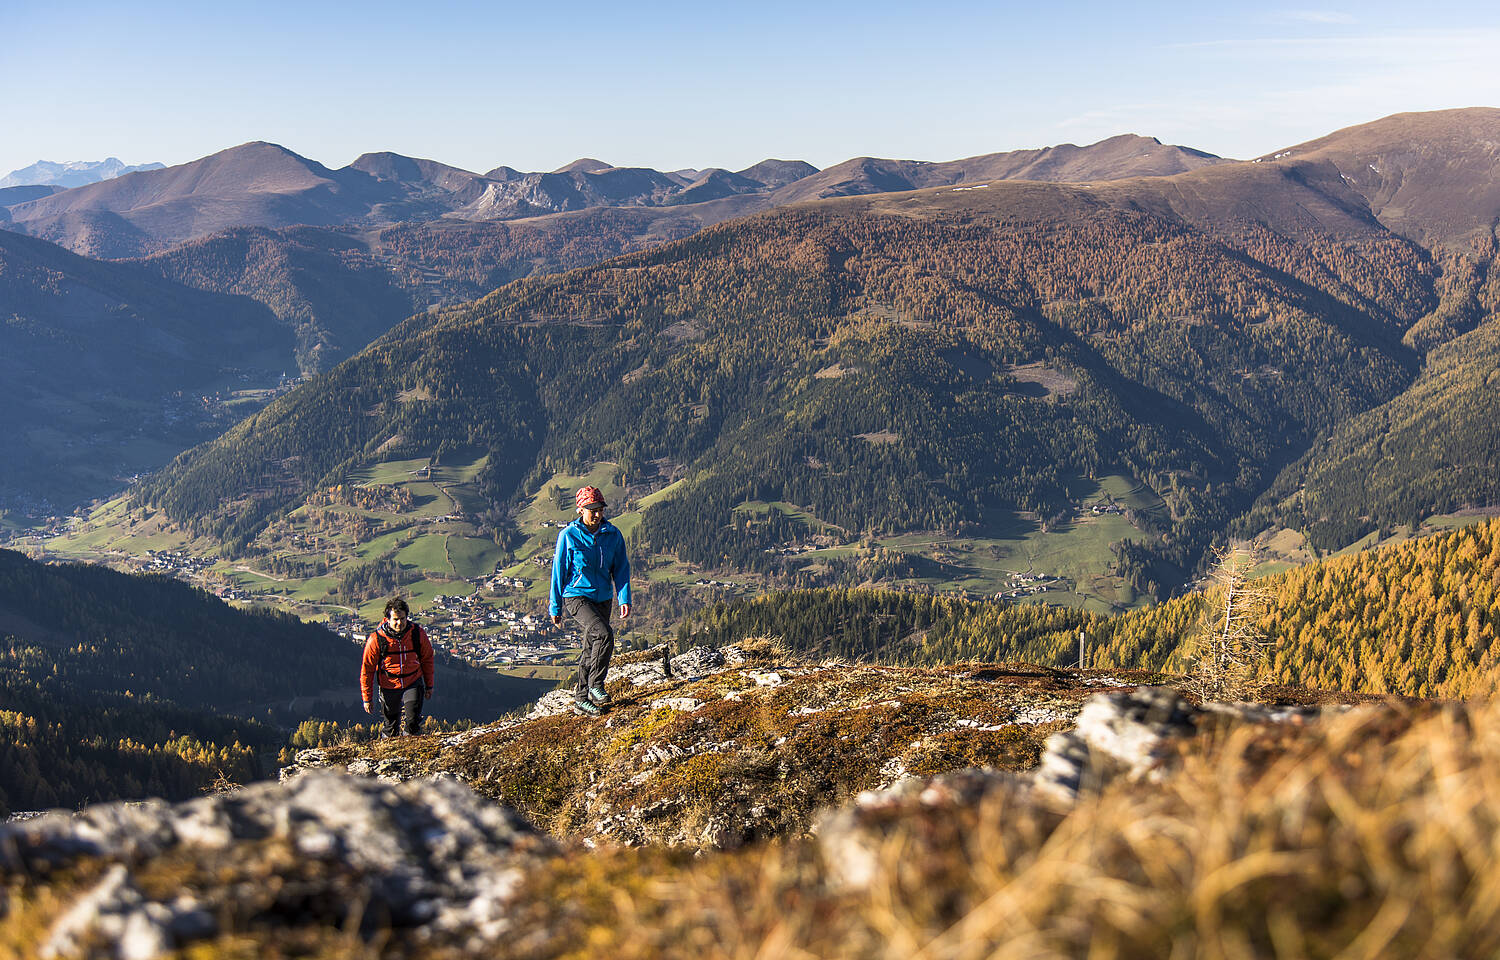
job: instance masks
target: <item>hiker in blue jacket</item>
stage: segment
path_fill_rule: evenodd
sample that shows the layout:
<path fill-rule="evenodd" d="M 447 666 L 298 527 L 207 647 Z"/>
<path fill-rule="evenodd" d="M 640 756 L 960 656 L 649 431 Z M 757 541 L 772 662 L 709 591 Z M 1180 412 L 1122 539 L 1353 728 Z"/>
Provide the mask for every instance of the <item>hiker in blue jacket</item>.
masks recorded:
<path fill-rule="evenodd" d="M 579 517 L 559 532 L 552 570 L 549 612 L 555 626 L 562 626 L 564 612 L 577 623 L 583 638 L 577 672 L 578 678 L 573 711 L 597 717 L 611 701 L 604 684 L 614 645 L 614 633 L 610 622 L 611 604 L 618 593 L 621 621 L 630 616 L 629 566 L 622 533 L 603 518 L 606 504 L 601 492 L 593 486 L 579 488 L 574 499 Z"/>

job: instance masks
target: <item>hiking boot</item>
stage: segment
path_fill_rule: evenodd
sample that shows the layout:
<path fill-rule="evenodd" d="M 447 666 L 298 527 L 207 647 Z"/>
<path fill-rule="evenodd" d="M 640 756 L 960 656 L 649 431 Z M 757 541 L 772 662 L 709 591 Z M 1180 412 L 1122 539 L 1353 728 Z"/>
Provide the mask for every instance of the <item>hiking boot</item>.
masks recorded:
<path fill-rule="evenodd" d="M 588 699 L 601 707 L 609 705 L 613 700 L 603 686 L 590 686 L 587 692 Z"/>
<path fill-rule="evenodd" d="M 575 699 L 572 707 L 572 711 L 577 714 L 595 717 L 601 716 L 603 711 L 591 701 L 587 699 Z"/>

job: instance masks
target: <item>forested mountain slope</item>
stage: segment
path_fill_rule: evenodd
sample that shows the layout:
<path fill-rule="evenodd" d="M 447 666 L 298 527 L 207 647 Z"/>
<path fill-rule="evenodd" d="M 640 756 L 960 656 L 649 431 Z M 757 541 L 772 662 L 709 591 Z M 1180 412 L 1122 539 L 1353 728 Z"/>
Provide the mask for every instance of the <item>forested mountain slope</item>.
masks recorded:
<path fill-rule="evenodd" d="M 156 576 L 125 575 L 95 566 L 38 564 L 13 551 L 0 551 L 0 806 L 23 809 L 116 797 L 189 796 L 222 771 L 235 780 L 266 774 L 256 752 L 273 751 L 286 741 L 278 727 L 307 717 L 289 705 L 298 698 L 321 698 L 323 716 L 347 721 L 356 717 L 360 648 L 323 628 L 280 613 L 240 611 L 180 582 Z M 438 717 L 489 719 L 538 695 L 537 684 L 471 668 L 444 657 L 438 665 L 440 693 L 432 703 Z"/>
<path fill-rule="evenodd" d="M 1039 665 L 1066 666 L 1077 664 L 1078 633 L 1097 636 L 1109 621 L 1104 617 L 1073 609 L 1040 604 L 1019 604 L 881 589 L 861 588 L 774 591 L 750 598 L 719 602 L 692 613 L 680 625 L 677 642 L 680 647 L 698 643 L 720 648 L 762 637 L 799 656 L 830 657 L 894 664 L 938 665 L 977 661 L 1023 661 Z"/>
<path fill-rule="evenodd" d="M 1500 685 L 1500 649 L 1495 643 L 1500 626 L 1500 521 L 1490 520 L 1441 535 L 1430 536 L 1298 568 L 1264 581 L 1274 600 L 1260 625 L 1271 642 L 1271 660 L 1263 675 L 1274 682 L 1365 692 L 1456 698 L 1492 695 Z M 1144 669 L 1183 670 L 1186 642 L 1216 600 L 1213 592 L 1192 594 L 1117 619 L 1109 629 L 1107 644 L 1095 654 L 1097 666 L 1127 664 Z"/>
<path fill-rule="evenodd" d="M 541 176 L 499 167 L 483 175 L 395 154 L 370 154 L 336 172 L 272 144 L 250 143 L 196 162 L 18 205 L 18 229 L 38 230 L 54 221 L 59 241 L 97 252 L 93 236 L 145 228 L 155 239 L 110 248 L 114 254 L 161 249 L 188 228 L 194 237 L 231 223 L 265 223 L 276 229 L 237 228 L 172 248 L 145 261 L 152 270 L 199 289 L 256 298 L 296 331 L 295 359 L 269 365 L 309 373 L 327 370 L 409 314 L 470 299 L 515 279 L 585 265 L 680 238 L 713 224 L 772 206 L 811 197 L 902 190 L 836 207 L 841 212 L 999 216 L 1032 223 L 1067 224 L 1089 210 L 1135 211 L 1196 228 L 1269 264 L 1261 236 L 1237 236 L 1243 222 L 1270 227 L 1283 245 L 1390 236 L 1387 227 L 1439 250 L 1440 282 L 1459 292 L 1478 268 L 1480 287 L 1492 255 L 1469 243 L 1500 214 L 1493 173 L 1500 112 L 1478 109 L 1399 115 L 1341 131 L 1251 164 L 1225 161 L 1140 137 L 1122 136 L 1084 147 L 1063 146 L 932 163 L 864 159 L 818 173 L 801 164 L 769 161 L 737 173 L 713 170 L 656 176 L 591 161 Z M 597 202 L 606 205 L 520 220 L 454 221 L 460 206 L 483 204 L 491 185 L 519 204 L 531 177 L 565 178 L 582 201 L 538 206 L 530 214 Z M 1405 329 L 1409 345 L 1419 352 L 1471 329 L 1487 313 L 1441 291 L 1444 306 Z M 104 491 L 64 470 L 53 500 Z M 1369 310 L 1352 278 L 1361 267 L 1336 265 L 1346 303 Z M 1305 262 L 1293 278 L 1325 283 L 1329 269 Z M 1029 189 L 1012 178 L 1095 181 L 1062 188 L 1040 183 Z M 175 451 L 170 445 L 139 461 L 151 468 Z M 326 228 L 277 226 L 295 220 L 331 224 Z M 1464 499 L 1468 491 L 1444 490 L 1435 500 Z M 957 184 L 957 189 L 910 191 L 927 184 Z M 1084 300 L 1074 307 L 1096 311 L 1099 301 Z M 519 216 L 518 209 L 473 216 Z M 1301 475 L 1285 477 L 1281 487 L 1295 486 Z M 1190 176 L 1158 176 L 1197 167 Z M 1407 510 L 1403 501 L 1378 512 Z M 679 191 L 650 199 L 656 189 Z"/>
<path fill-rule="evenodd" d="M 1422 373 L 1407 391 L 1327 433 L 1277 479 L 1238 526 L 1246 534 L 1277 526 L 1300 529 L 1317 549 L 1338 549 L 1374 531 L 1469 507 L 1488 507 L 1500 502 L 1500 472 L 1495 461 L 1500 442 L 1496 387 L 1500 379 L 1500 273 L 1495 270 L 1496 239 L 1493 234 L 1472 241 L 1465 252 L 1443 251 L 1438 286 L 1440 306 L 1407 332 L 1405 340 L 1424 352 Z"/>
<path fill-rule="evenodd" d="M 1260 676 L 1270 683 L 1348 692 L 1462 699 L 1493 694 L 1500 686 L 1500 523 L 1491 519 L 1445 533 L 1319 562 L 1255 582 L 1271 599 L 1257 625 L 1269 641 L 1269 655 Z M 1194 640 L 1223 603 L 1221 590 L 1198 591 L 1155 606 L 1109 618 L 1055 607 L 861 589 L 788 591 L 715 604 L 688 617 L 682 627 L 678 643 L 735 644 L 754 637 L 769 638 L 798 653 L 903 664 L 1020 660 L 1059 667 L 1078 664 L 1078 634 L 1084 634 L 1086 667 L 1184 673 L 1191 670 Z"/>
<path fill-rule="evenodd" d="M 520 281 L 468 307 L 406 322 L 358 357 L 174 465 L 141 493 L 177 519 L 243 547 L 267 519 L 376 454 L 414 456 L 475 445 L 489 450 L 487 494 L 503 503 L 560 466 L 605 458 L 632 475 L 663 459 L 686 465 L 692 482 L 646 511 L 638 536 L 644 546 L 700 562 L 770 570 L 780 562 L 769 552 L 796 524 L 775 513 L 762 523 L 734 512 L 746 500 L 791 502 L 852 533 L 916 530 L 971 531 L 1027 511 L 1044 518 L 1062 507 L 1066 478 L 1123 469 L 1163 493 L 1173 518 L 1138 563 L 1192 564 L 1198 548 L 1316 434 L 1398 394 L 1411 377 L 1415 359 L 1400 336 L 1433 305 L 1427 256 L 1303 178 L 1241 164 L 1242 178 L 1221 177 L 1227 165 L 1127 187 L 997 183 L 988 191 L 937 191 L 830 202 L 719 226 L 669 246 L 553 278 Z M 1240 200 L 1260 185 L 1290 192 L 1249 220 Z M 1185 223 L 1162 197 L 1186 206 L 1197 222 L 1222 224 L 1217 234 Z"/>
<path fill-rule="evenodd" d="M 247 296 L 267 306 L 295 335 L 295 356 L 285 359 L 306 374 L 325 370 L 358 351 L 426 303 L 419 292 L 420 280 L 401 277 L 349 232 L 311 228 L 285 228 L 278 230 L 244 227 L 185 243 L 140 261 L 141 267 L 196 289 Z"/>
<path fill-rule="evenodd" d="M 1492 315 L 1480 327 L 1429 351 L 1422 376 L 1398 397 L 1350 420 L 1319 439 L 1307 453 L 1284 471 L 1237 527 L 1250 534 L 1274 525 L 1301 530 L 1319 550 L 1337 550 L 1372 531 L 1419 524 L 1425 517 L 1495 504 L 1500 490 L 1500 314 Z"/>

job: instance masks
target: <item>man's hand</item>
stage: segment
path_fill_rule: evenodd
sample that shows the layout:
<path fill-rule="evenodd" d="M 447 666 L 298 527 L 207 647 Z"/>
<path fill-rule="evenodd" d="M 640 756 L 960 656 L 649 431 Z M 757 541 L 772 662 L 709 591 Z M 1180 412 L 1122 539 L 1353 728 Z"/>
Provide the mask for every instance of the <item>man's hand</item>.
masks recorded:
<path fill-rule="evenodd" d="M 374 709 L 372 703 L 369 701 L 364 701 L 363 704 L 364 712 L 370 715 L 374 715 Z"/>
<path fill-rule="evenodd" d="M 620 619 L 623 621 L 629 618 L 631 611 L 631 605 L 627 603 L 620 606 Z"/>
<path fill-rule="evenodd" d="M 435 689 L 431 687 L 426 687 L 424 694 L 424 701 L 430 701 L 435 693 Z"/>
<path fill-rule="evenodd" d="M 550 616 L 552 624 L 556 627 L 561 627 L 563 623 L 563 616 L 559 614 Z"/>

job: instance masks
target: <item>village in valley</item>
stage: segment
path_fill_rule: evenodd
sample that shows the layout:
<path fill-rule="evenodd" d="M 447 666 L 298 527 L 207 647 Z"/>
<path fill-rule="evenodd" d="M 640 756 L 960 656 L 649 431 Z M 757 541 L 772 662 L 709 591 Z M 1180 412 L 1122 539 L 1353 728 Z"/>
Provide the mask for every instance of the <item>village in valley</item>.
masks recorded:
<path fill-rule="evenodd" d="M 507 666 L 553 663 L 576 651 L 577 639 L 568 626 L 558 629 L 547 617 L 498 605 L 495 600 L 476 593 L 469 595 L 438 595 L 431 603 L 412 609 L 412 618 L 426 630 L 434 648 L 477 666 Z M 353 614 L 339 614 L 329 618 L 327 625 L 334 632 L 360 644 L 364 643 L 373 625 Z"/>
<path fill-rule="evenodd" d="M 413 620 L 424 626 L 435 649 L 477 666 L 500 667 L 553 664 L 575 652 L 578 642 L 569 625 L 557 629 L 547 617 L 506 604 L 505 595 L 528 587 L 528 580 L 497 574 L 473 580 L 477 592 L 467 595 L 436 595 L 430 602 L 413 604 Z M 124 565 L 130 569 L 173 577 L 205 590 L 227 602 L 249 603 L 264 599 L 212 573 L 219 561 L 180 550 L 148 550 L 145 556 L 128 558 Z M 377 622 L 345 609 L 328 615 L 324 625 L 337 635 L 362 646 Z"/>

